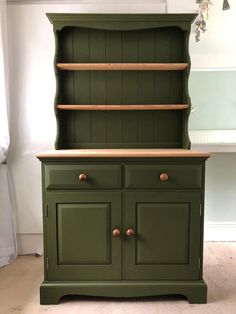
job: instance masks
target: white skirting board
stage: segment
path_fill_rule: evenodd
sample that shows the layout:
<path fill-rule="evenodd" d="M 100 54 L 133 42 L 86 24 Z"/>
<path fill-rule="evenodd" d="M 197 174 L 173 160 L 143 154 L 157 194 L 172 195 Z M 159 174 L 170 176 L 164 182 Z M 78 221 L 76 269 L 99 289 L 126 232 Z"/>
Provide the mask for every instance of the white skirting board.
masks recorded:
<path fill-rule="evenodd" d="M 18 255 L 22 255 L 35 254 L 42 255 L 43 253 L 43 235 L 40 233 L 19 233 L 17 234 L 18 248 Z"/>
<path fill-rule="evenodd" d="M 209 222 L 205 224 L 204 237 L 204 241 L 211 242 L 229 242 L 236 241 L 236 222 Z M 19 255 L 35 254 L 42 255 L 43 253 L 43 238 L 42 234 L 37 234 L 26 233 L 22 234 L 17 234 L 18 244 Z"/>

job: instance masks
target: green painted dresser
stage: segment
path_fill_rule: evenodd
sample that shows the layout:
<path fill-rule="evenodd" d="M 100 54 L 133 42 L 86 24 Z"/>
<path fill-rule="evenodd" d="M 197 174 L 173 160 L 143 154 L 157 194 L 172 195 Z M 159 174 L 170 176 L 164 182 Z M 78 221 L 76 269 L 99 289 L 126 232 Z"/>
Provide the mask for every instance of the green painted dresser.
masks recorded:
<path fill-rule="evenodd" d="M 55 69 L 57 85 L 55 101 L 55 111 L 58 131 L 54 150 L 36 154 L 42 164 L 44 250 L 44 280 L 40 289 L 41 304 L 55 304 L 63 295 L 82 295 L 116 297 L 130 297 L 178 294 L 186 296 L 190 303 L 205 303 L 207 298 L 207 287 L 202 277 L 203 251 L 204 196 L 205 162 L 210 154 L 191 150 L 188 132 L 188 119 L 191 109 L 191 102 L 188 93 L 188 79 L 190 68 L 188 45 L 191 23 L 196 15 L 188 14 L 47 14 L 54 28 L 56 42 Z"/>

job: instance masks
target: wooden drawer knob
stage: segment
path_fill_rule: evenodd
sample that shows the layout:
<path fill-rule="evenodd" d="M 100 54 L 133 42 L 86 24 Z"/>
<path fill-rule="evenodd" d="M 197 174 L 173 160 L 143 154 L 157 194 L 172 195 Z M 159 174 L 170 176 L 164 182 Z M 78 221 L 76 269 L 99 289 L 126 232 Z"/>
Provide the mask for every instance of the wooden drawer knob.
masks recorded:
<path fill-rule="evenodd" d="M 169 177 L 168 174 L 164 173 L 161 173 L 160 176 L 160 181 L 164 181 L 162 182 L 168 181 Z"/>
<path fill-rule="evenodd" d="M 119 237 L 121 233 L 119 229 L 118 228 L 114 228 L 116 229 L 113 229 L 112 234 L 114 237 Z"/>
<path fill-rule="evenodd" d="M 132 228 L 128 228 L 126 231 L 126 235 L 129 237 L 135 236 L 134 235 L 135 233 L 133 229 Z"/>
<path fill-rule="evenodd" d="M 87 175 L 83 173 L 82 172 L 79 176 L 79 181 L 83 182 L 87 180 Z"/>

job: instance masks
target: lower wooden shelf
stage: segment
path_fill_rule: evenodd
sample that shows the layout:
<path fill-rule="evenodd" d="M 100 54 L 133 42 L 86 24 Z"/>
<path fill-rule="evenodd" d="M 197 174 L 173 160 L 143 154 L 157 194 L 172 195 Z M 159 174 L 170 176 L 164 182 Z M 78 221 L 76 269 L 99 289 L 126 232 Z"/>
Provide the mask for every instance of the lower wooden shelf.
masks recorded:
<path fill-rule="evenodd" d="M 114 110 L 120 111 L 118 110 L 181 110 L 189 108 L 189 104 L 164 104 L 166 105 L 158 104 L 150 104 L 134 105 L 136 104 L 130 105 L 98 105 L 70 104 L 59 104 L 55 107 L 57 107 L 57 109 L 66 110 Z"/>
<path fill-rule="evenodd" d="M 81 70 L 91 70 L 95 71 L 99 70 L 114 71 L 131 71 L 129 70 L 136 71 L 141 71 L 139 70 L 146 71 L 154 70 L 165 71 L 177 71 L 184 70 L 188 68 L 188 63 L 57 63 L 57 68 L 60 70 L 72 70 L 76 71 Z"/>

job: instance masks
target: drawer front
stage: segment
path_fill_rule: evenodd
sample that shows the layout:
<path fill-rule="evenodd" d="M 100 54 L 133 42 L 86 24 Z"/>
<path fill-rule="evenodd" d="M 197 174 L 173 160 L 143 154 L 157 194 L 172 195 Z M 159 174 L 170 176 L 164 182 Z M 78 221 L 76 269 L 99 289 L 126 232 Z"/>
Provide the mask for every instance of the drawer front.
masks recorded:
<path fill-rule="evenodd" d="M 156 164 L 152 165 L 126 165 L 125 170 L 125 184 L 126 188 L 185 188 L 201 188 L 202 176 L 202 165 L 184 165 L 174 164 L 170 165 L 164 164 Z"/>
<path fill-rule="evenodd" d="M 107 188 L 105 189 L 114 188 L 121 188 L 121 165 L 83 165 L 45 165 L 45 185 L 46 189 L 94 189 Z"/>

